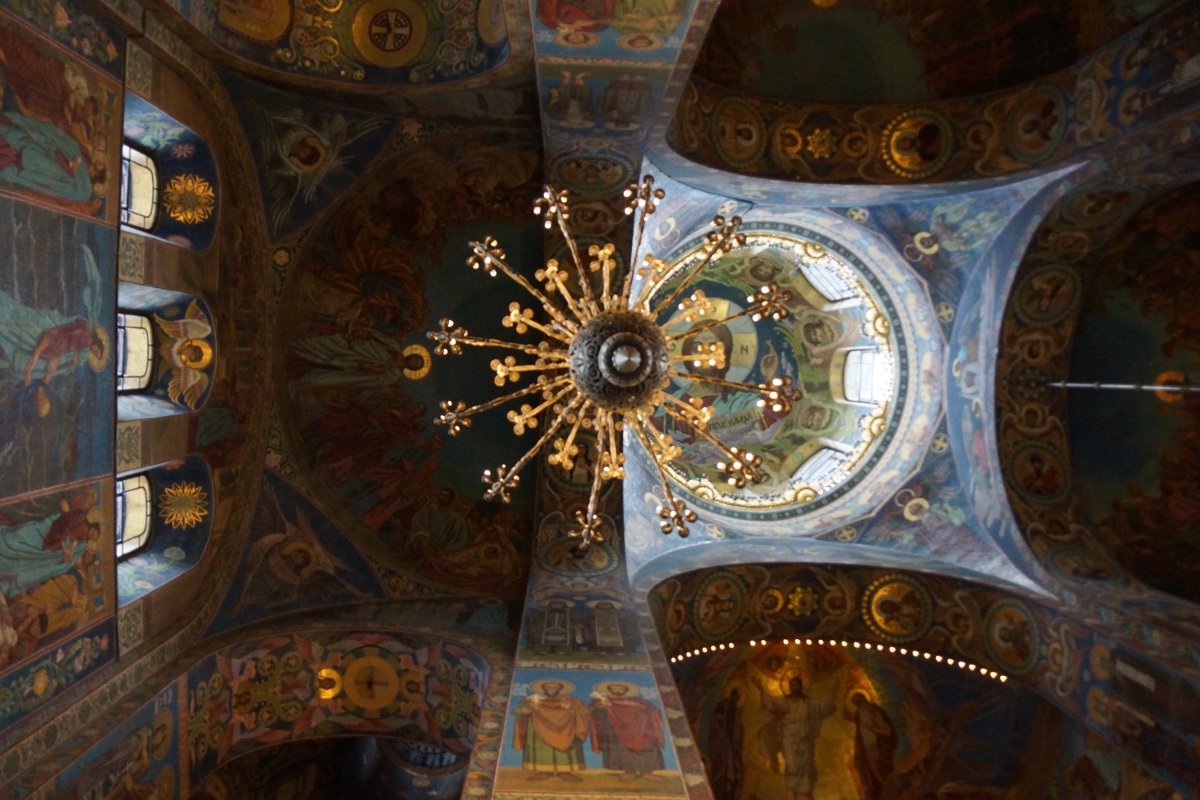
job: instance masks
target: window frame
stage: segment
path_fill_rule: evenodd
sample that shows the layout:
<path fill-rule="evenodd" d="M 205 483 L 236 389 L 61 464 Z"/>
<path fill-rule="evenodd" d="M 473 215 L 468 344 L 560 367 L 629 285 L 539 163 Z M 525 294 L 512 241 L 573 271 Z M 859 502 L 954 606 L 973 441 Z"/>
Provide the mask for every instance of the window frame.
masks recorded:
<path fill-rule="evenodd" d="M 148 233 L 153 231 L 158 224 L 161 187 L 161 174 L 153 154 L 134 143 L 123 139 L 121 150 L 121 180 L 119 197 L 120 225 Z M 150 210 L 147 215 L 133 210 L 133 170 L 135 166 L 139 169 L 146 169 L 152 176 L 152 191 L 150 201 Z M 140 157 L 135 165 L 134 154 Z M 132 219 L 135 215 L 139 220 Z"/>
<path fill-rule="evenodd" d="M 118 309 L 117 316 L 116 370 L 117 390 L 118 394 L 135 394 L 144 393 L 154 382 L 154 336 L 153 327 L 148 317 L 135 311 Z M 146 362 L 146 371 L 140 375 L 134 376 L 135 384 L 126 384 L 128 365 L 128 343 L 130 326 L 126 323 L 130 318 L 139 320 L 142 324 L 137 325 L 136 329 L 144 331 L 147 339 Z"/>
<path fill-rule="evenodd" d="M 124 560 L 146 550 L 151 542 L 153 531 L 153 487 L 147 475 L 142 473 L 135 473 L 116 480 L 115 497 L 114 549 L 118 561 Z M 133 538 L 137 542 L 130 547 L 125 546 L 131 538 L 127 532 L 131 511 L 128 505 L 131 497 L 136 492 L 144 493 L 144 527 Z"/>

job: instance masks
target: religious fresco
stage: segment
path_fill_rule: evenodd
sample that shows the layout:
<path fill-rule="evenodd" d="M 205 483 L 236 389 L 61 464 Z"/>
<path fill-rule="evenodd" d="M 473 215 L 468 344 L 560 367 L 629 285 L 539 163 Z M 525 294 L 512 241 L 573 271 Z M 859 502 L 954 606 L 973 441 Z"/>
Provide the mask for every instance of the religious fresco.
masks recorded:
<path fill-rule="evenodd" d="M 263 476 L 245 555 L 230 586 L 230 591 L 209 629 L 215 632 L 270 616 L 316 605 L 327 606 L 379 597 L 382 591 L 372 569 L 353 545 L 327 517 L 294 487 L 267 471 Z"/>
<path fill-rule="evenodd" d="M 694 69 L 697 76 L 744 93 L 775 99 L 850 105 L 957 98 L 995 91 L 1034 81 L 1071 65 L 1169 5 L 1169 0 L 1155 0 L 1134 4 L 1096 4 L 1080 0 L 977 2 L 870 0 L 854 3 L 737 0 L 723 5 L 715 17 Z M 841 74 L 831 74 L 828 65 L 837 63 Z"/>
<path fill-rule="evenodd" d="M 61 772 L 57 779 L 59 790 L 56 796 L 68 800 L 107 800 L 120 797 L 152 797 L 161 800 L 174 800 L 180 796 L 181 744 L 183 740 L 180 709 L 185 686 L 183 680 L 168 683 L 154 698 L 128 717 L 84 755 Z"/>
<path fill-rule="evenodd" d="M 213 513 L 216 503 L 211 472 L 202 457 L 190 456 L 141 473 L 148 476 L 153 503 L 152 530 L 147 547 L 118 563 L 116 572 L 118 605 L 124 606 L 165 584 L 195 566 L 204 554 L 212 529 Z"/>
<path fill-rule="evenodd" d="M 428 744 L 458 755 L 470 754 L 480 717 L 482 699 L 490 673 L 484 657 L 462 646 L 435 637 L 402 634 L 318 631 L 272 637 L 227 648 L 193 666 L 188 672 L 186 742 L 190 784 L 197 787 L 218 765 L 259 747 L 334 733 L 391 736 Z"/>
<path fill-rule="evenodd" d="M 652 673 L 606 670 L 557 670 L 518 668 L 515 673 L 505 740 L 496 783 L 496 799 L 638 794 L 671 797 L 685 797 L 674 754 L 666 735 L 662 709 Z"/>
<path fill-rule="evenodd" d="M 487 276 L 465 270 L 460 261 L 468 240 L 497 235 L 514 264 L 536 267 L 541 262 L 541 235 L 526 205 L 536 194 L 537 153 L 523 150 L 515 158 L 511 148 L 525 141 L 500 132 L 454 138 L 405 153 L 403 176 L 346 196 L 326 225 L 309 236 L 310 245 L 289 273 L 281 302 L 292 310 L 279 328 L 277 363 L 284 437 L 303 474 L 351 519 L 339 521 L 361 546 L 395 568 L 414 569 L 426 580 L 507 596 L 523 593 L 522 545 L 533 532 L 529 489 L 517 491 L 510 506 L 483 502 L 478 480 L 482 471 L 513 460 L 525 449 L 499 417 L 484 417 L 485 436 L 451 437 L 431 420 L 443 399 L 479 402 L 493 397 L 487 355 L 476 348 L 434 365 L 426 332 L 446 316 L 463 322 L 476 335 L 502 335 L 508 300 L 505 294 L 488 290 Z"/>
<path fill-rule="evenodd" d="M 716 317 L 734 316 L 758 287 L 774 283 L 791 290 L 784 320 L 755 322 L 745 317 L 710 329 L 704 316 L 668 308 L 658 316 L 671 340 L 672 356 L 686 356 L 718 342 L 723 358 L 715 366 L 688 360 L 674 371 L 668 393 L 695 408 L 712 410 L 709 430 L 724 443 L 762 456 L 766 481 L 732 492 L 723 486 L 716 466 L 722 453 L 686 423 L 674 421 L 663 412 L 653 418 L 656 425 L 686 450 L 669 468 L 692 492 L 717 503 L 752 507 L 803 504 L 842 482 L 886 428 L 896 375 L 890 324 L 874 285 L 868 290 L 859 265 L 798 229 L 769 233 L 748 225 L 746 243 L 715 259 L 689 288 L 712 306 Z M 771 383 L 779 379 L 796 399 L 781 408 L 760 403 L 761 397 L 721 382 Z M 673 268 L 683 274 L 699 256 L 689 251 L 694 241 L 680 247 L 686 254 L 672 259 Z M 864 376 L 845 374 L 853 353 L 862 357 Z M 831 458 L 831 467 L 815 473 L 805 464 Z M 687 337 L 687 330 L 704 325 L 705 333 Z M 675 285 L 669 279 L 661 292 L 666 296 Z"/>
<path fill-rule="evenodd" d="M 1094 381 L 1113 371 L 1119 378 L 1153 383 L 1162 372 L 1186 376 L 1192 367 L 1184 338 L 1171 347 L 1172 332 L 1186 336 L 1186 312 L 1171 311 L 1181 289 L 1155 289 L 1172 260 L 1170 243 L 1187 240 L 1189 226 L 1166 211 L 1172 204 L 1186 204 L 1186 189 L 1167 193 L 1153 211 L 1140 212 L 1149 195 L 1141 185 L 1176 186 L 1195 176 L 1194 167 L 1180 162 L 1168 173 L 1124 181 L 1107 176 L 1082 184 L 1065 195 L 1042 226 L 1017 275 L 1001 331 L 996 386 L 999 461 L 1021 532 L 1032 548 L 1026 558 L 1037 559 L 1055 579 L 1070 584 L 1101 584 L 1109 587 L 1112 602 L 1140 603 L 1150 615 L 1169 613 L 1170 604 L 1157 599 L 1143 603 L 1139 589 L 1123 590 L 1127 568 L 1150 585 L 1190 595 L 1187 511 L 1180 525 L 1165 521 L 1177 508 L 1136 501 L 1159 482 L 1160 459 L 1179 459 L 1175 444 L 1186 449 L 1187 401 L 1176 407 L 1150 396 L 1045 391 L 1045 381 L 1073 378 Z M 1123 416 L 1146 420 L 1136 445 L 1125 451 L 1108 450 L 1104 463 L 1085 466 L 1091 477 L 1076 479 L 1075 447 L 1092 459 L 1106 446 L 1087 430 L 1089 424 L 1112 425 L 1112 410 L 1124 402 Z M 1121 350 L 1140 343 L 1142 355 L 1127 363 L 1110 353 L 1113 330 L 1120 330 Z M 1156 532 L 1151 546 L 1137 519 L 1146 514 L 1175 537 L 1165 540 Z M 1081 319 L 1089 319 L 1090 334 L 1070 356 Z M 1083 424 L 1067 426 L 1069 411 L 1080 411 Z M 1182 474 L 1168 465 L 1166 475 Z"/>
<path fill-rule="evenodd" d="M 1026 690 L 994 681 L 947 664 L 919 662 L 898 655 L 827 645 L 779 644 L 720 652 L 676 670 L 677 681 L 706 762 L 710 786 L 718 800 L 819 797 L 823 800 L 881 800 L 905 797 L 972 797 L 1008 794 L 1031 798 L 1057 764 L 1062 714 Z"/>
<path fill-rule="evenodd" d="M 686 160 L 742 175 L 793 181 L 852 183 L 929 183 L 972 178 L 989 178 L 1048 165 L 1090 150 L 1120 134 L 1139 130 L 1193 101 L 1196 87 L 1187 77 L 1185 42 L 1200 22 L 1180 8 L 1171 19 L 1159 18 L 1149 30 L 1134 30 L 1079 63 L 1022 86 L 953 100 L 937 99 L 852 105 L 765 98 L 696 73 L 689 81 L 668 133 L 669 146 Z M 747 38 L 747 44 L 761 52 L 757 38 Z M 1028 10 L 1037 14 L 1040 5 L 1030 4 Z"/>
<path fill-rule="evenodd" d="M 113 613 L 115 608 L 112 480 L 108 479 L 42 493 L 0 506 L 0 590 L 3 594 L 3 606 L 0 610 L 0 670 L 11 673 L 14 668 Z M 49 688 L 60 689 L 76 675 L 34 675 L 33 694 L 40 698 Z M 0 714 L 13 714 L 28 698 L 2 697 L 7 689 L 0 689 Z M 6 699 L 18 707 L 4 708 Z"/>
<path fill-rule="evenodd" d="M 0 252 L 5 254 L 0 281 L 0 436 L 0 497 L 7 497 L 110 473 L 113 467 L 113 426 L 94 422 L 112 418 L 114 405 L 115 230 L 8 199 L 0 199 L 0 213 L 13 223 L 0 230 Z"/>
<path fill-rule="evenodd" d="M 503 0 L 460 0 L 438 3 L 428 0 L 353 0 L 328 3 L 317 0 L 262 0 L 250 4 L 241 0 L 173 0 L 172 6 L 223 50 L 267 71 L 317 79 L 327 83 L 423 86 L 473 78 L 497 68 L 508 58 L 510 48 Z"/>
<path fill-rule="evenodd" d="M 6 13 L 0 11 L 0 49 L 4 50 L 3 81 L 4 92 L 0 112 L 0 192 L 63 212 L 115 223 L 117 216 L 117 194 L 120 174 L 121 98 L 119 82 L 70 51 L 37 36 Z"/>
<path fill-rule="evenodd" d="M 190 249 L 205 250 L 213 243 L 219 218 L 218 201 L 220 192 L 216 159 L 211 146 L 198 134 L 135 93 L 126 92 L 122 135 L 134 146 L 153 157 L 158 172 L 159 190 L 159 212 L 152 230 L 138 233 Z"/>
<path fill-rule="evenodd" d="M 576 192 L 580 198 L 602 202 L 636 178 L 651 125 L 664 106 L 674 102 L 666 99 L 673 69 L 691 60 L 694 50 L 683 48 L 689 20 L 707 17 L 714 4 L 693 0 L 535 0 L 533 32 L 542 128 L 546 151 L 547 182 Z M 693 38 L 699 34 L 700 24 L 691 30 Z"/>
<path fill-rule="evenodd" d="M 694 570 L 666 580 L 653 589 L 647 599 L 666 653 L 672 657 L 675 675 L 693 675 L 708 658 L 774 647 L 787 640 L 843 649 L 846 653 L 894 651 L 908 660 L 963 661 L 955 670 L 974 665 L 1035 690 L 1137 759 L 1160 779 L 1181 788 L 1200 777 L 1200 757 L 1189 747 L 1200 717 L 1194 680 L 1170 671 L 1110 637 L 1072 620 L 1050 605 L 971 581 L 872 567 L 806 564 L 750 564 Z M 697 693 L 713 683 L 697 681 Z M 750 703 L 750 693 L 742 692 L 741 702 Z"/>
<path fill-rule="evenodd" d="M 213 387 L 218 365 L 217 345 L 213 314 L 207 302 L 200 297 L 122 281 L 118 286 L 117 304 L 120 311 L 148 318 L 152 323 L 153 364 L 150 382 L 144 389 L 134 393 L 120 393 L 117 399 L 117 417 L 122 420 L 148 418 L 203 409 Z"/>
<path fill-rule="evenodd" d="M 6 0 L 0 5 L 61 45 L 68 48 L 120 81 L 124 75 L 125 36 L 105 18 L 95 16 L 83 7 L 83 3 L 67 0 Z"/>
<path fill-rule="evenodd" d="M 352 183 L 378 154 L 388 136 L 397 123 L 391 119 L 328 106 L 306 99 L 301 106 L 295 96 L 274 90 L 225 72 L 222 79 L 238 99 L 238 111 L 254 150 L 272 239 L 282 238 L 312 219 Z"/>
<path fill-rule="evenodd" d="M 1078 726 L 1068 724 L 1055 786 L 1063 800 L 1098 800 L 1102 798 L 1114 800 L 1184 800 L 1184 793 L 1157 778 L 1108 742 Z"/>
<path fill-rule="evenodd" d="M 1200 228 L 1195 221 L 1200 202 L 1193 183 L 1166 194 L 1133 216 L 1109 246 L 1089 260 L 1082 273 L 1052 265 L 1031 272 L 1022 285 L 1032 297 L 1025 302 L 1019 294 L 1014 300 L 1016 313 L 1040 315 L 1051 326 L 1078 308 L 1079 318 L 1072 343 L 1069 381 L 1078 382 L 1165 384 L 1180 382 L 1194 384 L 1200 373 L 1200 299 L 1196 293 L 1200 278 L 1192 255 L 1200 246 Z M 1195 602 L 1200 601 L 1200 507 L 1195 505 L 1194 487 L 1200 483 L 1200 398 L 1149 392 L 1071 391 L 1067 411 L 1072 474 L 1062 475 L 1063 484 L 1072 479 L 1099 538 L 1122 566 L 1148 584 Z M 1108 202 L 1121 203 L 1119 193 Z"/>

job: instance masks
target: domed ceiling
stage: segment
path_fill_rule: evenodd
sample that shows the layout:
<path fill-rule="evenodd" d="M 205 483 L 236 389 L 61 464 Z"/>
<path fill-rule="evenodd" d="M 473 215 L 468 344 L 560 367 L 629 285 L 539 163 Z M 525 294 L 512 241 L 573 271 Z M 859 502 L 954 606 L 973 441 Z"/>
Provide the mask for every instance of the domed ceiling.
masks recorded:
<path fill-rule="evenodd" d="M 783 232 L 749 226 L 745 244 L 713 261 L 692 286 L 714 305 L 713 317 L 722 318 L 741 313 L 750 295 L 772 282 L 789 290 L 788 316 L 781 320 L 740 318 L 692 336 L 684 335 L 690 328 L 707 325 L 706 316 L 691 318 L 685 310 L 669 309 L 660 319 L 669 335 L 680 336 L 671 342 L 673 353 L 686 355 L 717 342 L 726 358 L 715 366 L 699 360 L 684 362 L 682 373 L 671 379 L 670 393 L 693 407 L 711 409 L 710 433 L 762 458 L 765 480 L 732 492 L 717 473 L 722 454 L 691 427 L 659 413 L 654 421 L 683 447 L 686 455 L 671 466 L 676 477 L 702 499 L 736 507 L 766 509 L 808 502 L 846 481 L 887 426 L 895 374 L 890 323 L 863 277 L 849 264 L 852 259 L 835 255 L 797 227 Z M 782 380 L 793 399 L 775 403 L 728 385 L 729 381 L 768 385 Z M 683 275 L 702 258 L 702 250 L 693 249 L 675 261 L 676 275 Z M 665 295 L 679 282 L 670 278 L 661 290 Z"/>

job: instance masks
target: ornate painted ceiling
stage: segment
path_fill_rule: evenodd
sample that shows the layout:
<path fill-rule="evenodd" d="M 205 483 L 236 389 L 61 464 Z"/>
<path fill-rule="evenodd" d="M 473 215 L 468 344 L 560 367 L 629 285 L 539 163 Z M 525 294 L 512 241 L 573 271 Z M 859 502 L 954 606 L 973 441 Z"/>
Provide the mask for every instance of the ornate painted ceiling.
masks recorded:
<path fill-rule="evenodd" d="M 1189 3 L 871 0 L 688 0 L 216 0 L 35 9 L 13 0 L 0 9 L 1 135 L 26 160 L 6 125 L 43 113 L 11 63 L 62 64 L 61 121 L 45 122 L 95 167 L 101 117 L 115 142 L 124 100 L 126 136 L 192 136 L 160 145 L 175 169 L 200 142 L 213 144 L 216 213 L 193 239 L 139 237 L 115 225 L 116 189 L 91 176 L 98 202 L 51 203 L 0 165 L 7 261 L 0 311 L 52 305 L 83 316 L 89 253 L 122 304 L 152 285 L 201 297 L 218 357 L 192 414 L 112 428 L 100 367 L 37 390 L 11 353 L 42 360 L 0 325 L 0 457 L 34 454 L 1 481 L 2 562 L 39 525 L 113 510 L 113 487 L 131 470 L 196 483 L 204 541 L 170 538 L 110 579 L 90 554 L 11 583 L 4 595 L 0 705 L 9 796 L 112 796 L 105 772 L 127 763 L 129 791 L 162 797 L 267 797 L 270 783 L 315 799 L 362 763 L 353 793 L 515 798 L 1026 797 L 1048 784 L 1060 799 L 1178 797 L 1200 783 L 1196 396 L 1058 388 L 1052 382 L 1195 383 L 1200 17 Z M 535 464 L 508 504 L 484 502 L 480 472 L 514 462 L 545 432 L 495 412 L 456 437 L 436 420 L 444 402 L 486 403 L 501 384 L 484 350 L 440 357 L 425 333 L 450 317 L 475 335 L 511 338 L 516 287 L 465 265 L 467 241 L 493 235 L 528 281 L 563 247 L 530 211 L 544 181 L 575 192 L 570 218 L 584 245 L 615 241 L 621 267 L 665 259 L 669 286 L 693 262 L 714 215 L 740 216 L 747 241 L 711 261 L 694 286 L 730 314 L 771 281 L 791 291 L 785 320 L 736 321 L 686 337 L 693 320 L 667 310 L 659 321 L 683 346 L 721 342 L 726 363 L 689 366 L 666 391 L 712 416 L 711 431 L 763 457 L 765 480 L 732 491 L 721 486 L 714 447 L 689 426 L 659 414 L 654 423 L 681 451 L 670 484 L 699 516 L 687 538 L 659 532 L 662 492 L 645 451 L 628 436 L 624 480 L 599 497 L 604 543 L 580 557 L 564 534 L 587 501 L 601 446 L 587 430 L 571 465 Z M 635 246 L 620 190 L 644 173 L 666 192 Z M 790 407 L 772 408 L 729 383 L 782 378 L 797 389 Z M 79 250 L 52 262 L 33 243 L 53 239 Z M 158 129 L 130 127 L 129 113 L 162 114 Z"/>

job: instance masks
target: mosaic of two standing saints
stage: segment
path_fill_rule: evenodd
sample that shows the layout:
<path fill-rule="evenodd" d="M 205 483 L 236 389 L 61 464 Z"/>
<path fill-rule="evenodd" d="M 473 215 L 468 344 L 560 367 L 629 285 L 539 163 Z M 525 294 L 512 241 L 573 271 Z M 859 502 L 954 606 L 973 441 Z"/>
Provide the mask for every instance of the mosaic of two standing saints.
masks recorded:
<path fill-rule="evenodd" d="M 219 0 L 218 19 L 223 27 L 253 44 L 273 46 L 272 63 L 359 81 L 390 75 L 417 83 L 473 73 L 488 60 L 476 51 L 496 46 L 507 37 L 502 0 L 460 0 L 447 9 L 432 0 Z"/>

